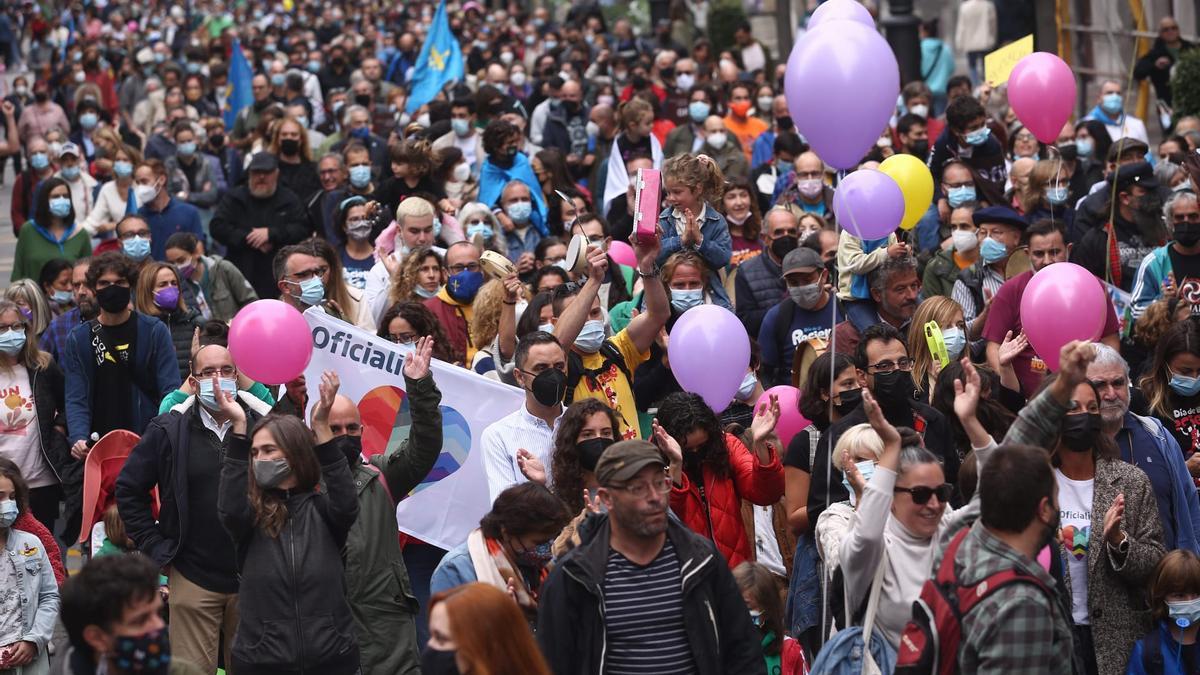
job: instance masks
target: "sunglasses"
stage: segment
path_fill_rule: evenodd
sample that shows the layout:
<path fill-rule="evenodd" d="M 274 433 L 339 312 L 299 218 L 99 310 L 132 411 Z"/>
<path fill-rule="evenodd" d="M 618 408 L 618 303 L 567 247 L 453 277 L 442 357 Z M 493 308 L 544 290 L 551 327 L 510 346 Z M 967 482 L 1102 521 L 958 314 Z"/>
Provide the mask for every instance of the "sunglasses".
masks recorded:
<path fill-rule="evenodd" d="M 951 484 L 945 483 L 935 488 L 923 486 L 918 486 L 910 488 L 898 487 L 894 487 L 894 492 L 905 492 L 909 493 L 914 503 L 918 505 L 923 505 L 929 502 L 930 498 L 936 495 L 940 503 L 948 503 L 954 492 L 954 488 Z"/>

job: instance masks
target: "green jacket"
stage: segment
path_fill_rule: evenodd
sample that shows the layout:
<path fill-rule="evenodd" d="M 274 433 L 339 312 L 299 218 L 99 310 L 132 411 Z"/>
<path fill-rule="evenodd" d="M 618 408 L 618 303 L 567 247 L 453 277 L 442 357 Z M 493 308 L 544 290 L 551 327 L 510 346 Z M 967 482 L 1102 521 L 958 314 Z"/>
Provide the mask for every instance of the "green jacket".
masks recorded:
<path fill-rule="evenodd" d="M 355 620 L 363 675 L 419 673 L 420 657 L 413 618 L 419 610 L 401 554 L 396 516 L 396 501 L 407 495 L 430 473 L 442 450 L 442 418 L 439 406 L 442 397 L 431 375 L 419 380 L 405 379 L 411 425 L 409 436 L 391 453 L 371 456 L 368 467 L 358 462 L 352 471 L 359 497 L 359 515 L 347 539 L 345 575 L 348 600 Z M 387 483 L 380 482 L 381 472 Z"/>
<path fill-rule="evenodd" d="M 230 322 L 241 308 L 259 299 L 258 295 L 239 269 L 230 262 L 219 257 L 204 256 L 203 260 L 208 278 L 208 287 L 204 292 L 212 314 L 212 318 L 226 323 Z"/>
<path fill-rule="evenodd" d="M 923 295 L 926 299 L 938 295 L 950 298 L 952 293 L 954 283 L 961 271 L 953 257 L 953 250 L 940 249 L 925 267 L 923 281 Z"/>

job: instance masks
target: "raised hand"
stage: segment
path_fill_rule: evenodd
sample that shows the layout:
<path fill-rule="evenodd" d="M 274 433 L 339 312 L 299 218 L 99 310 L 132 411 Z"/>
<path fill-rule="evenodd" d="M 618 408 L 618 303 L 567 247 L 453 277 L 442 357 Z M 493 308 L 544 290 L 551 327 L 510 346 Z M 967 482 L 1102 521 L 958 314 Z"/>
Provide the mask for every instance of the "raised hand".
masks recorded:
<path fill-rule="evenodd" d="M 963 371 L 963 378 L 954 380 L 954 387 L 955 395 L 953 407 L 956 414 L 960 419 L 975 418 L 980 398 L 981 384 L 981 379 L 974 365 L 967 356 L 961 360 Z"/>
<path fill-rule="evenodd" d="M 869 390 L 865 388 L 862 391 L 862 406 L 871 427 L 879 435 L 885 446 L 885 454 L 893 444 L 896 450 L 899 450 L 901 438 L 897 430 L 884 416 L 882 410 Z"/>
<path fill-rule="evenodd" d="M 431 335 L 418 338 L 413 349 L 405 358 L 403 373 L 407 379 L 419 380 L 429 375 L 434 339 Z"/>
<path fill-rule="evenodd" d="M 1009 330 L 998 350 L 998 362 L 1001 367 L 1008 366 L 1021 353 L 1028 347 L 1029 343 L 1027 338 L 1024 332 L 1019 333 L 1014 338 L 1013 331 Z"/>
<path fill-rule="evenodd" d="M 756 444 L 761 442 L 774 431 L 780 417 L 781 413 L 777 395 L 771 394 L 767 403 L 760 402 L 752 421 L 750 428 L 752 442 Z"/>
<path fill-rule="evenodd" d="M 591 245 L 588 248 L 587 259 L 589 270 L 589 279 L 594 279 L 598 283 L 603 282 L 608 268 L 608 257 L 606 252 L 599 246 Z"/>
<path fill-rule="evenodd" d="M 855 494 L 855 503 L 861 502 L 862 494 L 865 488 L 866 482 L 854 461 L 850 453 L 848 448 L 843 450 L 842 461 L 843 470 L 847 480 Z"/>
<path fill-rule="evenodd" d="M 237 401 L 235 392 L 231 394 L 223 390 L 220 386 L 218 375 L 214 374 L 212 378 L 213 392 L 220 411 L 226 418 L 232 422 L 232 429 L 235 434 L 245 434 L 247 426 L 246 414 Z"/>
<path fill-rule="evenodd" d="M 1087 381 L 1087 368 L 1096 357 L 1096 348 L 1091 342 L 1073 341 L 1063 346 L 1060 352 L 1060 365 L 1059 380 L 1070 386 L 1072 393 L 1075 386 Z"/>
<path fill-rule="evenodd" d="M 1126 536 L 1121 528 L 1123 518 L 1125 503 L 1124 493 L 1120 493 L 1107 511 L 1104 518 L 1104 536 L 1105 540 L 1110 547 L 1117 548 L 1124 541 Z"/>
<path fill-rule="evenodd" d="M 547 473 L 543 462 L 526 449 L 520 448 L 517 455 L 518 466 L 522 473 L 530 481 L 545 485 L 547 481 Z"/>
<path fill-rule="evenodd" d="M 324 443 L 334 437 L 328 423 L 329 414 L 336 397 L 340 384 L 337 372 L 327 370 L 322 373 L 322 377 L 319 387 L 319 398 L 313 409 L 311 422 L 318 444 Z"/>

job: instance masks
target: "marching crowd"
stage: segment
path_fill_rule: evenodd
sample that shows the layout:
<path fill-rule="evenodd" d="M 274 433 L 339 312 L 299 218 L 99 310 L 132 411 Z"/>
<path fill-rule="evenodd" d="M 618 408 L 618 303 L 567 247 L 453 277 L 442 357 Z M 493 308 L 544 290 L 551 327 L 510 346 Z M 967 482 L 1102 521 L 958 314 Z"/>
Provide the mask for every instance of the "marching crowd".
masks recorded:
<path fill-rule="evenodd" d="M 710 0 L 674 0 L 652 25 L 585 1 L 553 9 L 463 2 L 31 2 L 0 8 L 0 54 L 11 85 L 3 101 L 15 252 L 0 321 L 0 674 L 291 673 L 766 673 L 927 672 L 939 645 L 952 673 L 1200 673 L 1200 202 L 1200 117 L 1162 117 L 1163 141 L 1153 146 L 1122 81 L 1099 82 L 1096 103 L 1044 145 L 976 71 L 981 54 L 1029 31 L 1003 2 L 965 0 L 954 42 L 971 67 L 961 74 L 935 20 L 921 24 L 923 78 L 904 85 L 894 115 L 858 168 L 904 153 L 928 164 L 935 195 L 915 227 L 871 241 L 839 227 L 832 202 L 839 179 L 793 125 L 782 85 L 786 62 L 755 38 L 749 23 L 719 29 Z M 404 441 L 384 454 L 363 455 L 364 419 L 333 371 L 269 387 L 248 377 L 229 351 L 229 321 L 260 298 L 321 311 L 407 349 L 401 372 L 412 425 Z M 433 471 L 443 448 L 443 416 L 434 360 L 515 386 L 524 396 L 475 442 L 492 507 L 467 538 L 449 551 L 398 532 L 396 506 Z M 671 331 L 685 314 L 708 304 L 734 312 L 751 343 L 750 364 L 733 399 L 718 407 L 680 385 L 672 366 Z M 1100 339 L 1038 354 L 1022 329 L 1022 296 L 1038 272 L 1069 261 L 1089 270 L 1108 290 Z M 1170 69 L 1191 46 L 1169 16 L 1137 71 L 1170 104 Z M 464 72 L 427 96 L 420 77 L 452 58 L 427 40 L 445 20 Z M 641 170 L 661 170 L 663 203 L 641 205 Z M 68 575 L 66 550 L 78 545 L 88 562 Z M 782 403 L 777 386 L 798 388 L 798 403 Z"/>

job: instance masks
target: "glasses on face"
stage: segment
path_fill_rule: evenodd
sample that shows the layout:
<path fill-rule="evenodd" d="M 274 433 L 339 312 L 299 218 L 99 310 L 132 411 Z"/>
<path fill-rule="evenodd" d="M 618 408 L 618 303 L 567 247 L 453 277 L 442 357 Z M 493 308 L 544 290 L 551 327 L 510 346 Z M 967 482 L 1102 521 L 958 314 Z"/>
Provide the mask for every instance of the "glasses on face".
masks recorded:
<path fill-rule="evenodd" d="M 452 274 L 457 274 L 464 271 L 477 272 L 480 270 L 479 264 L 475 262 L 464 264 L 458 264 L 452 265 L 448 268 Z"/>
<path fill-rule="evenodd" d="M 119 240 L 125 241 L 136 237 L 145 238 L 149 238 L 151 233 L 149 229 L 139 229 L 137 230 L 128 230 L 121 233 L 118 237 Z"/>
<path fill-rule="evenodd" d="M 940 503 L 948 503 L 953 494 L 954 489 L 951 484 L 945 483 L 936 487 L 918 486 L 909 488 L 899 487 L 894 487 L 894 492 L 898 493 L 903 492 L 910 494 L 913 502 L 918 505 L 924 505 L 930 501 L 931 497 L 936 496 Z"/>
<path fill-rule="evenodd" d="M 24 332 L 25 328 L 25 324 L 22 322 L 18 322 L 11 324 L 0 324 L 0 333 L 7 332 L 11 330 L 13 331 Z"/>
<path fill-rule="evenodd" d="M 289 275 L 295 279 L 301 281 L 305 281 L 315 276 L 322 277 L 329 272 L 329 266 L 320 266 L 318 267 L 300 271 Z"/>
<path fill-rule="evenodd" d="M 218 375 L 225 378 L 232 378 L 238 373 L 234 366 L 229 365 L 218 368 L 214 367 L 205 368 L 201 372 L 192 374 L 197 378 L 208 379 Z"/>
<path fill-rule="evenodd" d="M 973 181 L 961 181 L 963 182 L 951 183 L 948 182 L 944 183 L 944 187 L 948 189 L 959 189 L 965 187 L 974 187 Z"/>
<path fill-rule="evenodd" d="M 1015 141 L 1028 142 L 1032 142 L 1036 141 L 1036 137 L 1031 133 L 1025 132 L 1021 132 L 1015 136 Z"/>
<path fill-rule="evenodd" d="M 665 476 L 646 481 L 631 483 L 621 486 L 614 486 L 612 489 L 624 491 L 639 499 L 644 499 L 650 496 L 652 491 L 660 496 L 666 494 L 671 490 L 671 485 Z"/>
<path fill-rule="evenodd" d="M 406 333 L 393 334 L 389 334 L 389 339 L 398 344 L 410 344 L 414 342 L 417 337 L 416 333 L 410 332 L 404 332 Z"/>
<path fill-rule="evenodd" d="M 911 358 L 905 357 L 897 361 L 887 360 L 879 362 L 875 364 L 868 365 L 868 371 L 874 374 L 880 374 L 889 373 L 898 370 L 906 372 L 911 371 L 914 363 Z"/>

